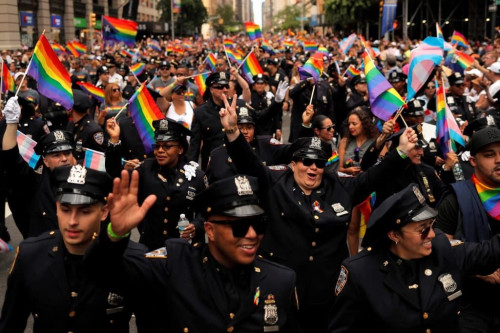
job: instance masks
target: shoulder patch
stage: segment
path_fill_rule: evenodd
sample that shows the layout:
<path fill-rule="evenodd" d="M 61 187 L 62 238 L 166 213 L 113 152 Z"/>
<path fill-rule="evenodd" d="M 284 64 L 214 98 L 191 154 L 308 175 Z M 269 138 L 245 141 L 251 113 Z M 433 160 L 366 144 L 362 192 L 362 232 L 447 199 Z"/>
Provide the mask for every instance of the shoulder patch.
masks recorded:
<path fill-rule="evenodd" d="M 458 246 L 464 244 L 464 242 L 460 240 L 455 239 L 451 239 L 450 242 L 450 243 L 452 247 Z"/>
<path fill-rule="evenodd" d="M 167 252 L 166 247 L 163 247 L 147 253 L 146 252 L 145 257 L 148 259 L 156 259 L 160 258 L 166 259 L 167 257 Z"/>
<path fill-rule="evenodd" d="M 281 142 L 275 138 L 270 138 L 269 143 L 273 145 L 281 145 Z"/>
<path fill-rule="evenodd" d="M 272 165 L 274 166 L 269 166 L 268 168 L 273 171 L 283 171 L 287 170 L 287 166 L 285 165 Z"/>
<path fill-rule="evenodd" d="M 335 291 L 335 295 L 338 296 L 341 292 L 345 286 L 347 282 L 349 273 L 347 269 L 344 265 L 341 265 L 341 270 L 336 284 Z"/>
<path fill-rule="evenodd" d="M 93 138 L 96 143 L 100 145 L 103 145 L 104 141 L 104 136 L 102 131 L 100 131 L 93 134 Z"/>

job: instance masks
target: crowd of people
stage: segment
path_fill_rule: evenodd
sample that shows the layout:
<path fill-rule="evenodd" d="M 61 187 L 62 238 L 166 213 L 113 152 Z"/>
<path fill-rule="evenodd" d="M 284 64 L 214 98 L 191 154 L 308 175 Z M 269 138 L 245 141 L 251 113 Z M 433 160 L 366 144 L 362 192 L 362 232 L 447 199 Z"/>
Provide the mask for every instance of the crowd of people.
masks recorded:
<path fill-rule="evenodd" d="M 143 40 L 132 49 L 120 45 L 95 47 L 78 57 L 64 53 L 57 55 L 71 77 L 74 105 L 70 110 L 38 93 L 36 81 L 25 75 L 33 50 L 1 52 L 20 93 L 5 94 L 0 123 L 0 200 L 7 201 L 23 238 L 10 272 L 0 322 L 0 332 L 24 332 L 28 316 L 33 316 L 35 332 L 128 332 L 131 315 L 135 315 L 138 332 L 275 332 L 499 332 L 500 306 L 495 300 L 500 293 L 500 101 L 500 39 L 472 42 L 466 52 L 476 59 L 468 68 L 461 68 L 453 56 L 444 58 L 398 115 L 384 122 L 372 113 L 362 57 L 367 44 L 377 52 L 374 64 L 401 97 L 406 98 L 410 53 L 422 42 L 356 41 L 346 50 L 334 35 L 321 35 L 267 36 L 268 43 L 254 43 L 242 34 L 234 36 L 232 48 L 255 55 L 263 71 L 250 77 L 226 56 L 223 38 L 205 39 L 160 40 L 157 47 Z M 125 105 L 143 81 L 164 118 L 153 121 L 154 145 L 146 147 Z M 444 152 L 437 130 L 438 111 L 437 85 L 445 87 L 445 102 L 459 128 L 464 145 L 455 144 Z M 299 41 L 314 39 L 322 50 L 322 70 L 318 79 L 299 70 L 312 55 Z M 18 132 L 34 139 L 40 160 L 33 168 L 20 155 Z M 96 170 L 81 165 L 88 149 L 105 153 L 105 170 Z M 83 90 L 80 83 L 91 83 L 104 91 L 103 102 Z M 0 239 L 11 241 L 4 221 L 0 222 Z M 146 68 L 137 76 L 130 67 L 142 61 Z M 131 231 L 136 228 L 140 235 L 138 243 L 129 240 Z M 193 78 L 209 71 L 202 87 Z M 208 54 L 217 56 L 213 69 L 206 63 Z M 285 114 L 290 114 L 290 130 L 282 128 Z"/>

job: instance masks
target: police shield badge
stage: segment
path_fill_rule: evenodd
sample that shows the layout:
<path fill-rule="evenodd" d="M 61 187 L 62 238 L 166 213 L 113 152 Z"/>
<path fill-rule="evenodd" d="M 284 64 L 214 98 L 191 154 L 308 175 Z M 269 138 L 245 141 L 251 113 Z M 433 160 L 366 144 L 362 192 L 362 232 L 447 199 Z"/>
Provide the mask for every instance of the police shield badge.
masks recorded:
<path fill-rule="evenodd" d="M 275 297 L 272 293 L 266 296 L 264 303 L 264 322 L 266 326 L 264 326 L 264 332 L 272 332 L 279 331 L 279 326 L 277 325 L 278 319 L 278 309 L 276 304 Z"/>

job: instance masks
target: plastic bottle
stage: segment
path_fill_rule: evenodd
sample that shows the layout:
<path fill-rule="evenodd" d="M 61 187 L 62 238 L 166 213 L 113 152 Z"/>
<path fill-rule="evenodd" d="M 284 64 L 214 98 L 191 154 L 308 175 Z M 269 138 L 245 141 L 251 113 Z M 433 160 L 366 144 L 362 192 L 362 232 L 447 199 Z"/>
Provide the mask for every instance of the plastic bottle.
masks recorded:
<path fill-rule="evenodd" d="M 180 234 L 181 233 L 182 233 L 189 224 L 190 223 L 188 219 L 185 216 L 185 214 L 180 214 L 180 217 L 177 224 L 177 228 Z M 190 239 L 187 241 L 190 243 L 192 243 L 192 240 Z"/>
<path fill-rule="evenodd" d="M 454 177 L 456 181 L 456 182 L 461 181 L 465 179 L 463 171 L 461 167 L 460 163 L 455 163 L 452 169 Z"/>

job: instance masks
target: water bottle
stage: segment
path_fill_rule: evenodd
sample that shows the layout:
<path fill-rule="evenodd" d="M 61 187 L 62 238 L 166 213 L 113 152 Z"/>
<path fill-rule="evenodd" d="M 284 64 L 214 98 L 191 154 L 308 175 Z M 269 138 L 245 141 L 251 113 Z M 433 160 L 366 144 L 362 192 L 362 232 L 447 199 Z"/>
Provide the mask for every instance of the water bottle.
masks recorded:
<path fill-rule="evenodd" d="M 185 216 L 185 214 L 180 214 L 180 217 L 177 224 L 177 228 L 180 234 L 181 233 L 182 233 L 189 224 L 190 223 L 188 219 Z M 192 243 L 192 240 L 190 239 L 187 241 L 190 243 Z"/>
<path fill-rule="evenodd" d="M 455 164 L 454 165 L 452 169 L 454 177 L 456 181 L 456 182 L 461 181 L 465 179 L 463 172 L 463 171 L 459 162 Z"/>

